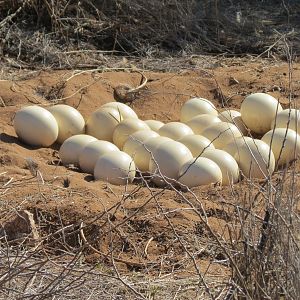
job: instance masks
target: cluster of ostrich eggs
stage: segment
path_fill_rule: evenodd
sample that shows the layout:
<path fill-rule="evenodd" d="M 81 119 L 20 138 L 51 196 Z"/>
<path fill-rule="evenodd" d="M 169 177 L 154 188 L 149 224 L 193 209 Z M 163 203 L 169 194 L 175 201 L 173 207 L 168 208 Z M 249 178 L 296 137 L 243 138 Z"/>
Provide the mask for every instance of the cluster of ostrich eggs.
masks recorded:
<path fill-rule="evenodd" d="M 239 111 L 231 109 L 217 109 L 213 103 L 203 98 L 193 98 L 186 101 L 181 108 L 179 121 L 164 123 L 158 120 L 141 120 L 131 107 L 125 104 L 117 102 L 106 103 L 90 114 L 86 120 L 75 108 L 67 105 L 56 105 L 49 107 L 29 106 L 18 110 L 13 121 L 17 136 L 25 143 L 37 147 L 48 147 L 55 143 L 60 144 L 59 154 L 62 164 L 66 166 L 71 165 L 78 167 L 83 172 L 94 175 L 95 180 L 101 180 L 117 185 L 125 185 L 132 182 L 140 174 L 147 174 L 144 180 L 149 179 L 158 186 L 164 186 L 170 183 L 191 187 L 218 183 L 222 185 L 231 185 L 238 182 L 241 178 L 254 179 L 267 179 L 276 169 L 285 167 L 300 155 L 300 114 L 298 109 L 283 109 L 278 100 L 270 95 L 262 93 L 255 93 L 246 97 L 242 103 Z"/>

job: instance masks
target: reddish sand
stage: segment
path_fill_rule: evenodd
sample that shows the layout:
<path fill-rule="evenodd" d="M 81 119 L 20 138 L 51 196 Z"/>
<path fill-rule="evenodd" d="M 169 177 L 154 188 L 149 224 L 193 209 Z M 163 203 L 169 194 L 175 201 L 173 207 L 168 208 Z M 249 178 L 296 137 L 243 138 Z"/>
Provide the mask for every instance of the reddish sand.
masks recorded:
<path fill-rule="evenodd" d="M 144 270 L 166 273 L 176 270 L 191 270 L 193 265 L 187 254 L 187 250 L 194 254 L 196 261 L 202 270 L 208 267 L 211 274 L 219 274 L 220 270 L 227 271 L 225 266 L 212 260 L 219 256 L 222 261 L 222 253 L 216 253 L 215 239 L 212 234 L 228 239 L 228 228 L 224 225 L 233 226 L 232 212 L 233 208 L 230 203 L 238 203 L 247 206 L 250 189 L 245 181 L 236 184 L 234 188 L 204 187 L 194 189 L 195 195 L 183 194 L 188 201 L 184 200 L 180 192 L 144 187 L 138 182 L 125 188 L 112 186 L 102 182 L 94 182 L 90 175 L 58 165 L 58 145 L 48 148 L 34 149 L 19 142 L 12 126 L 12 120 L 15 112 L 23 106 L 33 104 L 49 106 L 54 99 L 61 98 L 60 102 L 74 106 L 87 118 L 96 109 L 106 102 L 113 101 L 113 88 L 120 84 L 140 85 L 140 74 L 127 72 L 83 73 L 75 76 L 72 71 L 41 72 L 26 80 L 0 81 L 0 181 L 1 221 L 8 219 L 14 214 L 14 210 L 27 208 L 32 211 L 39 222 L 41 237 L 58 230 L 63 226 L 75 224 L 75 230 L 83 220 L 85 226 L 84 231 L 85 237 L 94 248 L 98 249 L 98 254 L 89 246 L 86 250 L 86 261 L 91 262 L 104 258 L 109 263 L 111 250 L 120 268 L 126 270 Z M 164 73 L 144 72 L 148 79 L 147 86 L 130 105 L 142 119 L 157 119 L 165 122 L 178 121 L 181 105 L 192 96 L 199 96 L 209 99 L 221 110 L 223 106 L 234 109 L 239 109 L 242 101 L 247 94 L 255 92 L 267 92 L 278 98 L 283 107 L 288 107 L 289 102 L 288 67 L 286 63 L 262 61 L 250 63 L 238 60 L 214 69 L 183 70 L 177 73 Z M 51 241 L 53 248 L 72 252 L 72 247 L 77 247 L 80 239 L 78 232 L 67 235 L 65 245 Z M 293 95 L 295 102 L 299 102 L 300 92 L 300 64 L 295 64 L 293 72 Z M 26 161 L 29 157 L 36 162 L 43 180 L 38 176 L 33 178 Z M 206 210 L 212 233 L 204 224 L 202 219 L 201 204 Z M 263 206 L 256 211 L 263 217 Z M 196 207 L 198 214 L 190 206 Z M 235 83 L 229 78 L 235 78 Z"/>

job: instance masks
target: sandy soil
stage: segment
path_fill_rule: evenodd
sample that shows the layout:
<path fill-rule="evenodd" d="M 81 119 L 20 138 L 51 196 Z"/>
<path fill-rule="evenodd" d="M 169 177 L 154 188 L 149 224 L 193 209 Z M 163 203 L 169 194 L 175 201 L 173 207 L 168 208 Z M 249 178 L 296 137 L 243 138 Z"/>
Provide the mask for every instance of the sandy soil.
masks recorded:
<path fill-rule="evenodd" d="M 113 101 L 113 89 L 122 82 L 136 87 L 140 82 L 141 76 L 137 73 L 121 71 L 75 73 L 68 71 L 42 71 L 33 73 L 26 79 L 0 80 L 0 195 L 1 206 L 0 217 L 2 223 L 15 214 L 15 210 L 28 209 L 33 212 L 40 227 L 40 235 L 45 236 L 58 230 L 63 226 L 73 225 L 76 230 L 83 221 L 85 236 L 91 246 L 97 249 L 97 254 L 90 246 L 85 249 L 85 262 L 103 261 L 110 265 L 112 252 L 117 265 L 123 271 L 145 271 L 156 274 L 180 271 L 187 275 L 195 272 L 194 263 L 203 271 L 207 270 L 213 276 L 225 275 L 228 271 L 222 260 L 224 256 L 219 251 L 215 241 L 214 234 L 221 239 L 228 239 L 230 228 L 233 223 L 233 204 L 247 205 L 248 201 L 255 193 L 255 189 L 251 190 L 245 181 L 236 184 L 233 188 L 203 187 L 194 189 L 194 195 L 170 190 L 163 190 L 153 187 L 146 187 L 139 181 L 127 187 L 118 187 L 109 185 L 103 182 L 94 182 L 92 177 L 75 169 L 68 169 L 58 164 L 58 145 L 48 148 L 33 149 L 19 142 L 12 126 L 13 114 L 21 107 L 31 104 L 47 106 L 56 101 L 74 106 L 87 118 L 93 111 L 106 102 Z M 233 60 L 229 63 L 222 63 L 212 69 L 202 69 L 200 65 L 192 70 L 185 69 L 175 73 L 166 73 L 144 72 L 148 79 L 147 86 L 130 105 L 142 119 L 157 119 L 165 122 L 178 121 L 181 105 L 192 96 L 200 96 L 211 100 L 221 112 L 223 107 L 239 109 L 242 101 L 247 94 L 254 92 L 267 92 L 279 99 L 283 107 L 289 107 L 289 66 L 283 62 Z M 56 243 L 55 238 L 51 240 L 51 249 L 71 251 L 80 245 L 80 235 L 78 231 L 66 236 L 65 244 Z M 293 72 L 293 93 L 295 102 L 299 103 L 300 91 L 300 64 L 296 63 Z M 28 163 L 29 158 L 37 164 L 41 175 L 33 176 Z M 206 211 L 211 231 L 203 224 L 203 206 Z M 264 205 L 257 205 L 257 215 L 263 217 Z M 194 260 L 190 259 L 188 253 L 194 253 Z M 263 203 L 263 196 L 259 196 L 259 204 Z"/>

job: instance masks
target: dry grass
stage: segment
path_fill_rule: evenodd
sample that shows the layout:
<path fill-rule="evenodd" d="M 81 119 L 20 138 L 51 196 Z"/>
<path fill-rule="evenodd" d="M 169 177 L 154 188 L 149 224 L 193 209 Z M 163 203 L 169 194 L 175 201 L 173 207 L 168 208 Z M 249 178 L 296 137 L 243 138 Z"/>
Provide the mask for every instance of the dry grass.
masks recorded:
<path fill-rule="evenodd" d="M 1 220 L 13 219 L 22 208 L 31 207 L 40 237 L 34 240 L 31 233 L 20 235 L 17 240 L 9 240 L 10 236 L 2 234 L 0 252 L 1 269 L 0 284 L 2 299 L 92 299 L 192 299 L 297 299 L 299 292 L 299 270 L 300 266 L 299 247 L 299 194 L 295 180 L 299 175 L 291 165 L 290 170 L 284 170 L 276 174 L 276 180 L 268 180 L 262 185 L 253 181 L 243 184 L 243 190 L 237 185 L 232 188 L 232 199 L 224 198 L 221 190 L 217 188 L 211 189 L 211 202 L 218 206 L 215 210 L 208 209 L 196 192 L 191 191 L 183 192 L 171 185 L 163 189 L 150 188 L 147 179 L 142 179 L 144 188 L 140 184 L 133 189 L 128 187 L 129 194 L 103 213 L 82 219 L 79 214 L 72 223 L 63 217 L 63 212 L 59 210 L 54 214 L 36 207 L 34 203 L 42 201 L 46 190 L 53 189 L 53 199 L 64 197 L 64 191 L 58 194 L 57 188 L 48 182 L 43 181 L 36 172 L 36 176 L 21 182 L 7 181 L 1 188 Z M 169 232 L 168 239 L 162 243 L 171 247 L 167 255 L 161 255 L 157 262 L 147 258 L 147 249 L 154 236 L 152 232 L 148 232 L 136 218 L 142 219 L 146 211 L 150 220 L 154 218 L 165 220 L 165 230 Z M 149 195 L 141 205 L 124 219 L 115 222 L 114 217 L 137 191 L 148 189 Z M 17 205 L 11 198 L 23 185 L 37 185 L 40 192 L 29 197 Z M 196 218 L 194 225 L 197 231 L 184 230 L 176 221 L 176 214 L 188 210 Z M 169 189 L 173 190 L 173 196 L 186 206 L 179 205 L 174 212 L 164 206 L 161 195 Z M 222 230 L 212 224 L 209 217 L 214 212 L 216 218 L 226 220 L 226 226 Z M 128 250 L 123 247 L 135 248 L 135 260 L 127 259 L 119 255 Z M 104 252 L 96 241 L 110 240 L 108 249 Z M 96 253 L 99 257 L 92 263 L 86 263 L 88 253 Z M 199 257 L 205 258 L 208 264 L 203 268 L 199 262 Z M 142 243 L 133 237 L 143 231 Z M 218 274 L 213 270 L 218 264 L 223 271 Z M 85 192 L 81 192 L 84 197 L 93 197 Z M 133 238 L 124 240 L 124 236 Z M 127 271 L 122 268 L 125 263 Z"/>
<path fill-rule="evenodd" d="M 182 1 L 174 0 L 167 2 L 156 0 L 149 3 L 141 0 L 103 1 L 96 1 L 86 0 L 81 2 L 62 0 L 63 1 L 35 0 L 17 1 L 3 0 L 0 7 L 0 15 L 3 19 L 0 23 L 0 36 L 2 40 L 0 47 L 0 52 L 4 57 L 5 62 L 16 68 L 23 67 L 44 67 L 67 68 L 95 66 L 106 63 L 105 55 L 117 55 L 156 58 L 172 55 L 182 57 L 194 54 L 221 54 L 232 55 L 248 53 L 253 54 L 259 54 L 263 56 L 282 55 L 284 51 L 283 37 L 288 36 L 293 40 L 294 47 L 299 51 L 299 45 L 297 15 L 300 9 L 297 3 L 273 0 L 269 5 L 256 1 L 249 2 L 208 0 L 209 1 Z"/>
<path fill-rule="evenodd" d="M 218 186 L 205 191 L 213 209 L 200 197 L 197 189 L 184 192 L 172 183 L 161 189 L 152 187 L 149 183 L 149 178 L 139 178 L 135 187 L 127 186 L 121 199 L 116 195 L 115 204 L 100 213 L 86 217 L 79 213 L 72 218 L 66 218 L 59 209 L 54 212 L 47 211 L 48 199 L 65 200 L 73 192 L 84 198 L 96 196 L 87 191 L 58 188 L 50 181 L 44 180 L 38 169 L 20 182 L 6 177 L 0 184 L 0 219 L 2 225 L 19 215 L 20 210 L 29 209 L 33 214 L 39 236 L 35 238 L 28 232 L 12 239 L 5 230 L 1 230 L 0 245 L 0 299 L 215 299 L 298 299 L 300 292 L 300 238 L 298 174 L 295 162 L 287 169 L 278 171 L 273 178 L 266 178 L 265 182 L 245 181 L 231 188 L 230 199 Z M 257 16 L 252 14 L 250 8 L 242 8 L 247 17 L 242 25 L 234 16 L 237 11 L 233 0 L 223 14 L 219 1 L 172 1 L 165 7 L 162 1 L 154 1 L 145 8 L 142 1 L 122 1 L 82 1 L 80 6 L 70 1 L 0 1 L 1 7 L 0 35 L 2 39 L 0 48 L 5 64 L 14 68 L 79 68 L 108 66 L 114 58 L 107 59 L 107 55 L 113 54 L 140 55 L 149 58 L 176 51 L 177 55 L 186 56 L 196 51 L 204 51 L 233 53 L 256 49 L 264 55 L 271 56 L 279 52 L 284 53 L 290 67 L 290 106 L 294 107 L 293 88 L 293 54 L 287 40 L 298 41 L 293 30 L 293 6 L 281 5 L 281 12 L 285 11 L 288 22 L 270 36 L 262 18 L 253 26 Z M 162 223 L 159 243 L 169 249 L 155 260 L 149 258 L 148 251 L 156 232 L 145 231 L 144 217 L 146 210 L 148 218 Z M 187 210 L 193 218 L 193 228 L 182 228 L 175 219 Z M 138 208 L 129 210 L 125 205 L 141 191 L 145 193 L 145 198 Z M 178 62 L 171 59 L 155 64 L 154 69 L 178 68 Z M 30 186 L 35 192 L 17 202 L 15 195 L 25 186 Z M 165 193 L 178 201 L 178 208 L 172 210 L 163 204 Z M 210 216 L 217 218 L 219 227 L 212 224 Z M 198 10 L 200 15 L 195 15 L 195 5 L 204 5 Z M 222 28 L 234 28 L 224 36 Z M 208 21 L 204 17 L 213 11 L 213 18 Z M 251 38 L 243 38 L 244 32 L 252 33 Z M 87 258 L 92 255 L 97 255 L 91 264 Z M 121 220 L 114 217 L 122 213 L 125 218 Z M 125 68 L 113 62 L 113 68 Z M 129 259 L 126 250 L 137 259 Z M 154 12 L 161 11 L 159 17 L 153 16 Z M 106 247 L 101 247 L 101 241 L 106 241 Z M 195 24 L 195 18 L 200 18 L 199 24 Z M 112 195 L 115 191 L 107 185 Z M 140 21 L 141 11 L 145 17 Z M 264 39 L 265 33 L 271 39 Z M 215 272 L 215 266 L 222 272 Z"/>

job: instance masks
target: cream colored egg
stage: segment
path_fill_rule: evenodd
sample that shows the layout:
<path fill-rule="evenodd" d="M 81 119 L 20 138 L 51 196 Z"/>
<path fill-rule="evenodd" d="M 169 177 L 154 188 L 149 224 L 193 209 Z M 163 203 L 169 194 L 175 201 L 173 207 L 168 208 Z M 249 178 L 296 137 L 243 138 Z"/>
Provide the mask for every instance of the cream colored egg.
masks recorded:
<path fill-rule="evenodd" d="M 145 120 L 147 121 L 143 121 L 150 127 L 150 129 L 156 132 L 158 132 L 158 131 L 164 124 L 163 122 L 156 120 Z"/>
<path fill-rule="evenodd" d="M 79 163 L 80 169 L 84 172 L 92 174 L 94 173 L 94 169 L 97 161 L 102 155 L 115 151 L 120 151 L 115 145 L 107 141 L 100 140 L 96 140 L 87 144 L 81 151 L 79 155 Z"/>
<path fill-rule="evenodd" d="M 160 174 L 167 177 L 166 179 L 171 178 L 169 179 L 177 180 L 178 178 L 179 171 L 184 164 L 191 159 L 192 159 L 192 155 L 190 151 L 186 146 L 181 143 L 174 141 L 167 141 L 157 146 L 153 153 L 153 159 L 150 160 L 149 167 L 150 173 L 154 175 L 153 180 L 156 184 L 161 185 L 161 181 Z"/>
<path fill-rule="evenodd" d="M 219 167 L 222 173 L 222 184 L 225 185 L 231 185 L 239 181 L 239 167 L 236 161 L 231 155 L 226 152 L 222 150 L 216 149 L 212 149 L 214 150 L 209 150 L 204 152 L 201 156 L 209 159 L 215 162 Z"/>
<path fill-rule="evenodd" d="M 181 168 L 179 172 L 179 177 L 178 181 L 182 184 L 190 188 L 198 186 L 207 185 L 222 182 L 222 174 L 221 170 L 217 164 L 213 161 L 207 158 L 200 157 L 195 160 L 194 158 L 186 162 Z"/>
<path fill-rule="evenodd" d="M 295 132 L 295 131 L 291 129 L 281 128 L 275 128 L 275 130 L 271 130 L 262 137 L 262 141 L 268 144 L 271 148 L 274 154 L 277 166 L 282 166 L 287 164 L 298 157 L 300 153 L 300 135 Z"/>
<path fill-rule="evenodd" d="M 202 133 L 202 135 L 210 140 L 217 149 L 222 149 L 229 143 L 235 139 L 241 137 L 242 135 L 239 130 L 234 124 L 226 122 L 219 122 L 221 123 L 216 123 L 206 128 Z"/>
<path fill-rule="evenodd" d="M 159 135 L 168 137 L 174 140 L 178 140 L 187 135 L 189 135 L 193 134 L 193 132 L 191 128 L 184 124 L 180 122 L 171 122 L 162 126 L 158 131 Z"/>
<path fill-rule="evenodd" d="M 170 138 L 159 136 L 158 136 L 146 140 L 144 144 L 138 146 L 133 154 L 133 157 L 137 168 L 142 172 L 148 172 L 149 170 L 149 164 L 153 154 L 156 148 L 161 144 L 165 142 L 172 141 Z"/>
<path fill-rule="evenodd" d="M 206 114 L 202 114 L 194 117 L 190 120 L 185 123 L 193 130 L 194 134 L 196 134 L 201 135 L 201 134 L 207 127 L 216 123 L 220 123 L 221 121 L 217 116 L 213 115 Z"/>
<path fill-rule="evenodd" d="M 299 135 L 300 131 L 300 111 L 296 109 L 285 109 L 277 114 L 276 118 L 272 121 L 271 128 L 272 129 L 273 129 L 275 125 L 276 128 L 288 128 L 298 132 Z"/>
<path fill-rule="evenodd" d="M 114 131 L 113 136 L 113 141 L 116 146 L 120 149 L 123 149 L 123 147 L 125 143 L 129 136 L 135 132 L 143 130 L 147 130 L 151 131 L 149 127 L 144 121 L 137 119 L 125 119 L 117 125 Z"/>
<path fill-rule="evenodd" d="M 191 152 L 194 158 L 195 157 L 196 157 L 203 153 L 203 152 L 208 150 L 215 149 L 214 145 L 212 144 L 210 140 L 203 136 L 199 135 L 187 135 L 177 141 L 185 145 Z"/>
<path fill-rule="evenodd" d="M 206 99 L 202 98 L 193 98 L 185 102 L 181 109 L 180 120 L 180 121 L 185 123 L 186 122 L 190 120 L 194 117 L 201 114 L 208 114 L 217 116 L 218 114 L 216 108 L 213 103 Z"/>
<path fill-rule="evenodd" d="M 241 145 L 238 152 L 234 156 L 244 176 L 248 178 L 252 178 L 265 179 L 274 172 L 275 168 L 275 160 L 274 155 L 272 151 L 268 145 L 264 142 L 260 140 L 256 139 L 252 139 Z"/>
<path fill-rule="evenodd" d="M 218 117 L 219 117 L 221 121 L 226 122 L 230 122 L 231 124 L 233 120 L 236 116 L 237 117 L 241 116 L 241 114 L 239 111 L 233 110 L 227 110 L 229 109 L 222 111 L 224 112 L 219 113 Z"/>
<path fill-rule="evenodd" d="M 113 133 L 116 127 L 123 119 L 119 112 L 115 108 L 109 107 L 101 108 L 92 113 L 87 121 L 86 126 L 86 132 L 87 134 L 95 137 L 100 140 L 105 140 L 111 142 L 113 141 Z"/>
<path fill-rule="evenodd" d="M 59 152 L 59 156 L 61 160 L 64 165 L 68 165 L 72 164 L 77 166 L 78 164 L 79 166 L 79 156 L 83 148 L 90 143 L 95 141 L 97 140 L 96 138 L 89 135 L 81 134 L 79 135 L 75 135 L 71 137 L 64 141 L 64 142 L 61 146 Z"/>
<path fill-rule="evenodd" d="M 125 185 L 132 182 L 134 180 L 136 172 L 135 163 L 129 155 L 124 152 L 120 151 L 115 151 L 113 152 L 107 153 L 103 155 L 97 160 L 94 171 L 94 176 L 96 180 L 103 180 L 115 185 Z"/>
<path fill-rule="evenodd" d="M 47 110 L 41 107 L 37 106 L 28 106 L 23 108 L 16 112 L 14 119 L 14 128 L 18 137 L 24 142 L 29 145 L 34 146 L 48 147 L 52 145 L 56 140 L 58 136 L 58 125 L 53 115 Z"/>
<path fill-rule="evenodd" d="M 117 102 L 110 102 L 101 106 L 101 108 L 107 108 L 109 107 L 117 109 L 121 114 L 123 119 L 131 118 L 135 118 L 138 119 L 138 117 L 134 110 L 127 105 L 123 103 Z"/>
<path fill-rule="evenodd" d="M 248 132 L 247 128 L 243 121 L 242 122 L 241 114 L 239 111 L 233 110 L 226 110 L 222 112 L 218 116 L 220 120 L 224 122 L 228 122 L 236 125 L 243 135 L 246 135 Z"/>
<path fill-rule="evenodd" d="M 81 134 L 85 134 L 85 121 L 79 111 L 71 106 L 62 104 L 58 104 L 49 108 L 48 109 L 55 118 L 57 122 L 59 130 L 57 142 L 61 144 L 68 138 L 74 135 Z"/>
<path fill-rule="evenodd" d="M 270 130 L 272 121 L 276 118 L 276 112 L 281 112 L 282 108 L 278 101 L 270 95 L 263 93 L 255 93 L 246 97 L 241 106 L 241 113 L 242 119 L 245 124 L 249 129 L 258 134 L 263 134 Z"/>
<path fill-rule="evenodd" d="M 154 137 L 158 137 L 159 135 L 155 132 L 151 130 L 140 130 L 142 131 L 138 131 L 130 135 L 126 141 L 123 147 L 123 151 L 128 154 L 132 157 L 134 157 L 135 151 L 137 147 L 143 144 L 149 139 Z"/>
<path fill-rule="evenodd" d="M 224 147 L 223 150 L 228 153 L 232 156 L 234 157 L 237 152 L 239 151 L 240 147 L 248 141 L 250 141 L 253 139 L 250 137 L 243 136 L 233 140 Z"/>

